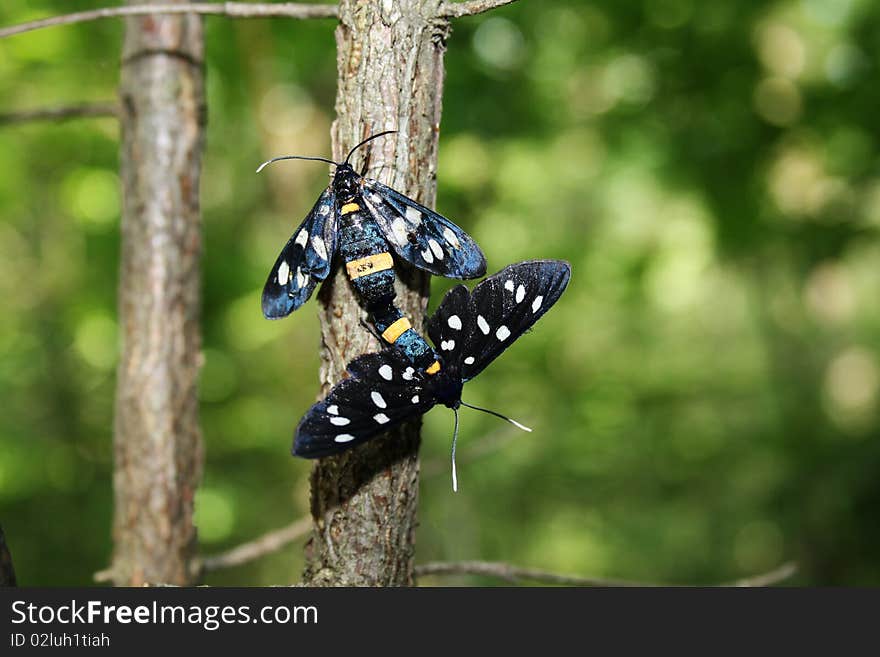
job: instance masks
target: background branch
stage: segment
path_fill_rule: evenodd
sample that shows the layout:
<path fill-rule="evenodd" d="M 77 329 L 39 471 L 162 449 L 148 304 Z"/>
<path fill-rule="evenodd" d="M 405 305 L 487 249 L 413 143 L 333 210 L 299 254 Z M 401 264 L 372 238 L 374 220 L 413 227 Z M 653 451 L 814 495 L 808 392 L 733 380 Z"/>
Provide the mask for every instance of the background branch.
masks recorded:
<path fill-rule="evenodd" d="M 204 2 L 161 6 L 143 4 L 104 8 L 50 17 L 0 29 L 0 39 L 38 29 L 115 17 L 166 14 L 186 14 L 219 15 L 240 18 L 281 17 L 301 19 L 320 18 L 332 18 L 337 16 L 338 10 L 336 5 L 317 4 L 283 3 Z"/>
<path fill-rule="evenodd" d="M 6 544 L 5 536 L 3 532 L 2 526 L 0 526 L 0 587 L 13 587 L 17 585 L 16 578 L 13 566 L 11 555 Z"/>
<path fill-rule="evenodd" d="M 6 125 L 44 120 L 59 121 L 77 118 L 83 118 L 113 116 L 118 116 L 118 107 L 116 103 L 109 102 L 97 103 L 41 108 L 0 114 L 0 125 Z"/>
<path fill-rule="evenodd" d="M 464 2 L 443 2 L 440 8 L 440 16 L 446 18 L 455 18 L 479 14 L 514 2 L 517 0 L 469 0 Z"/>
<path fill-rule="evenodd" d="M 202 572 L 208 572 L 237 566 L 257 559 L 266 555 L 277 551 L 308 534 L 312 527 L 312 516 L 307 515 L 282 528 L 270 531 L 255 539 L 213 556 L 205 557 L 202 562 Z"/>
<path fill-rule="evenodd" d="M 585 577 L 550 572 L 544 570 L 524 568 L 501 562 L 463 561 L 461 562 L 432 562 L 416 566 L 414 574 L 418 577 L 432 575 L 454 575 L 458 574 L 477 575 L 500 578 L 511 582 L 526 581 L 573 586 L 623 587 L 646 587 L 669 586 L 664 584 L 612 579 Z M 772 571 L 730 583 L 725 583 L 715 586 L 734 586 L 741 587 L 766 586 L 780 582 L 791 577 L 797 570 L 795 563 L 786 563 Z"/>
<path fill-rule="evenodd" d="M 797 564 L 793 562 L 788 562 L 769 572 L 723 584 L 720 586 L 739 587 L 759 587 L 772 585 L 788 579 L 796 574 L 797 570 Z"/>

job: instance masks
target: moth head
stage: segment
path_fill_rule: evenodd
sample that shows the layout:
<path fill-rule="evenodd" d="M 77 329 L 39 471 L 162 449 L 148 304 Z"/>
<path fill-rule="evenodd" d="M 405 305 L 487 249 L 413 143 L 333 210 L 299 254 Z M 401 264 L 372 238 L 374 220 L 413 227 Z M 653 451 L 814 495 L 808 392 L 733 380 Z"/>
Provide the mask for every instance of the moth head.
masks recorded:
<path fill-rule="evenodd" d="M 343 201 L 347 201 L 360 193 L 360 177 L 348 163 L 343 163 L 337 166 L 333 180 L 333 187 L 337 198 Z"/>

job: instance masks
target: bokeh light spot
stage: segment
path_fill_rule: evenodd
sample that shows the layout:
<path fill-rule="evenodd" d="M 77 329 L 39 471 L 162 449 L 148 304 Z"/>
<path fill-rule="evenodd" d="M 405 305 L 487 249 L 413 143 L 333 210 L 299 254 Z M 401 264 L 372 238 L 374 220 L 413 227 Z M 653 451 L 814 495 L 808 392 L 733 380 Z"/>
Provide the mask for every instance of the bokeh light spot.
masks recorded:
<path fill-rule="evenodd" d="M 767 122 L 779 126 L 788 126 L 794 123 L 799 119 L 802 109 L 801 95 L 796 85 L 786 78 L 776 77 L 769 77 L 759 82 L 754 91 L 753 102 L 756 113 Z"/>
<path fill-rule="evenodd" d="M 522 33 L 517 25 L 508 19 L 497 17 L 493 17 L 483 21 L 474 33 L 473 40 L 474 51 L 481 60 L 492 68 L 503 71 L 509 71 L 518 68 L 524 59 L 525 55 L 525 46 Z"/>
<path fill-rule="evenodd" d="M 233 502 L 233 496 L 216 488 L 204 487 L 196 493 L 195 516 L 195 522 L 200 540 L 207 542 L 215 542 L 227 538 L 231 533 L 235 524 L 235 508 Z"/>
<path fill-rule="evenodd" d="M 104 312 L 98 311 L 90 314 L 80 321 L 76 328 L 74 343 L 77 353 L 90 365 L 96 369 L 107 371 L 115 367 L 118 355 L 118 348 L 117 325 L 114 319 Z"/>
<path fill-rule="evenodd" d="M 834 357 L 826 370 L 824 390 L 826 399 L 826 409 L 837 425 L 845 429 L 859 430 L 873 415 L 876 409 L 880 379 L 876 354 L 862 346 L 851 346 Z"/>
<path fill-rule="evenodd" d="M 119 180 L 116 173 L 106 169 L 76 168 L 65 179 L 62 186 L 61 194 L 64 204 L 82 225 L 88 228 L 101 229 L 109 227 L 120 215 L 120 197 Z"/>

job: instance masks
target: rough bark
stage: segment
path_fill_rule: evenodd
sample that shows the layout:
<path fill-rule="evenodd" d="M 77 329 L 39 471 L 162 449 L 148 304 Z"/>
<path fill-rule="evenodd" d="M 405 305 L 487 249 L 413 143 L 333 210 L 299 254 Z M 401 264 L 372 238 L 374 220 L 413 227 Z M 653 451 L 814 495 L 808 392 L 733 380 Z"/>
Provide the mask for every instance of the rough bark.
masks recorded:
<path fill-rule="evenodd" d="M 196 533 L 193 521 L 194 494 L 201 474 L 202 453 L 196 391 L 201 342 L 199 326 L 201 226 L 198 196 L 204 125 L 203 36 L 201 17 L 154 15 L 127 19 L 120 84 L 122 141 L 120 159 L 123 199 L 119 313 L 122 332 L 122 356 L 118 371 L 115 424 L 115 496 L 113 580 L 117 585 L 139 585 L 148 582 L 188 585 L 196 578 Z M 152 0 L 154 4 L 167 4 L 170 0 Z"/>
<path fill-rule="evenodd" d="M 438 19 L 440 0 L 343 0 L 339 7 L 340 24 L 336 30 L 338 72 L 337 117 L 332 130 L 334 159 L 344 158 L 347 150 L 366 136 L 390 128 L 400 132 L 372 143 L 353 158 L 357 169 L 369 154 L 369 175 L 432 207 L 434 201 L 437 149 L 443 75 L 443 59 L 448 22 Z M 305 582 L 312 585 L 387 586 L 412 584 L 419 469 L 418 454 L 420 424 L 419 420 L 337 457 L 319 460 L 312 471 L 312 511 L 315 527 L 306 554 Z M 324 392 L 343 377 L 346 363 L 358 355 L 379 349 L 379 344 L 362 323 L 366 318 L 344 274 L 337 270 L 321 291 L 322 358 L 321 379 Z M 424 273 L 398 268 L 398 303 L 420 331 L 427 303 L 428 281 Z"/>
<path fill-rule="evenodd" d="M 0 526 L 0 587 L 15 587 L 17 583 L 12 561 L 11 555 L 7 546 L 2 526 Z"/>

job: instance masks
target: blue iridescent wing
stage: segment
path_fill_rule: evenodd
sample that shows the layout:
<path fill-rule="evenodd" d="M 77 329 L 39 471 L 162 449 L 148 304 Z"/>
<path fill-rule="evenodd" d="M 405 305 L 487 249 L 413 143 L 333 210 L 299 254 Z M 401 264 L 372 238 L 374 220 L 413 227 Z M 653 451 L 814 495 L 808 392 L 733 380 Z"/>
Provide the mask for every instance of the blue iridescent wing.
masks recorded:
<path fill-rule="evenodd" d="M 436 404 L 436 397 L 431 388 L 433 382 L 420 377 L 410 363 L 397 349 L 388 350 L 359 357 L 348 365 L 349 377 L 333 387 L 325 399 L 313 405 L 300 422 L 296 430 L 292 453 L 298 457 L 317 458 L 339 453 L 383 433 L 409 419 L 424 413 Z"/>
<path fill-rule="evenodd" d="M 379 226 L 397 256 L 417 267 L 434 275 L 452 278 L 465 279 L 481 277 L 486 273 L 486 261 L 484 255 L 473 239 L 451 221 L 398 192 L 372 179 L 365 179 L 363 196 L 368 210 Z"/>
<path fill-rule="evenodd" d="M 270 273 L 262 294 L 262 308 L 264 316 L 269 319 L 278 319 L 286 316 L 307 301 L 317 283 L 324 280 L 330 273 L 331 262 L 335 254 L 337 222 L 335 206 L 335 196 L 329 187 L 322 194 L 306 218 L 289 240 L 281 252 Z"/>
<path fill-rule="evenodd" d="M 458 288 L 454 288 L 444 300 L 428 324 L 428 333 L 435 345 L 465 381 L 472 379 L 533 325 L 560 297 L 569 282 L 571 270 L 568 262 L 556 260 L 536 260 L 522 262 L 509 266 L 480 283 L 470 294 L 467 303 Z"/>

